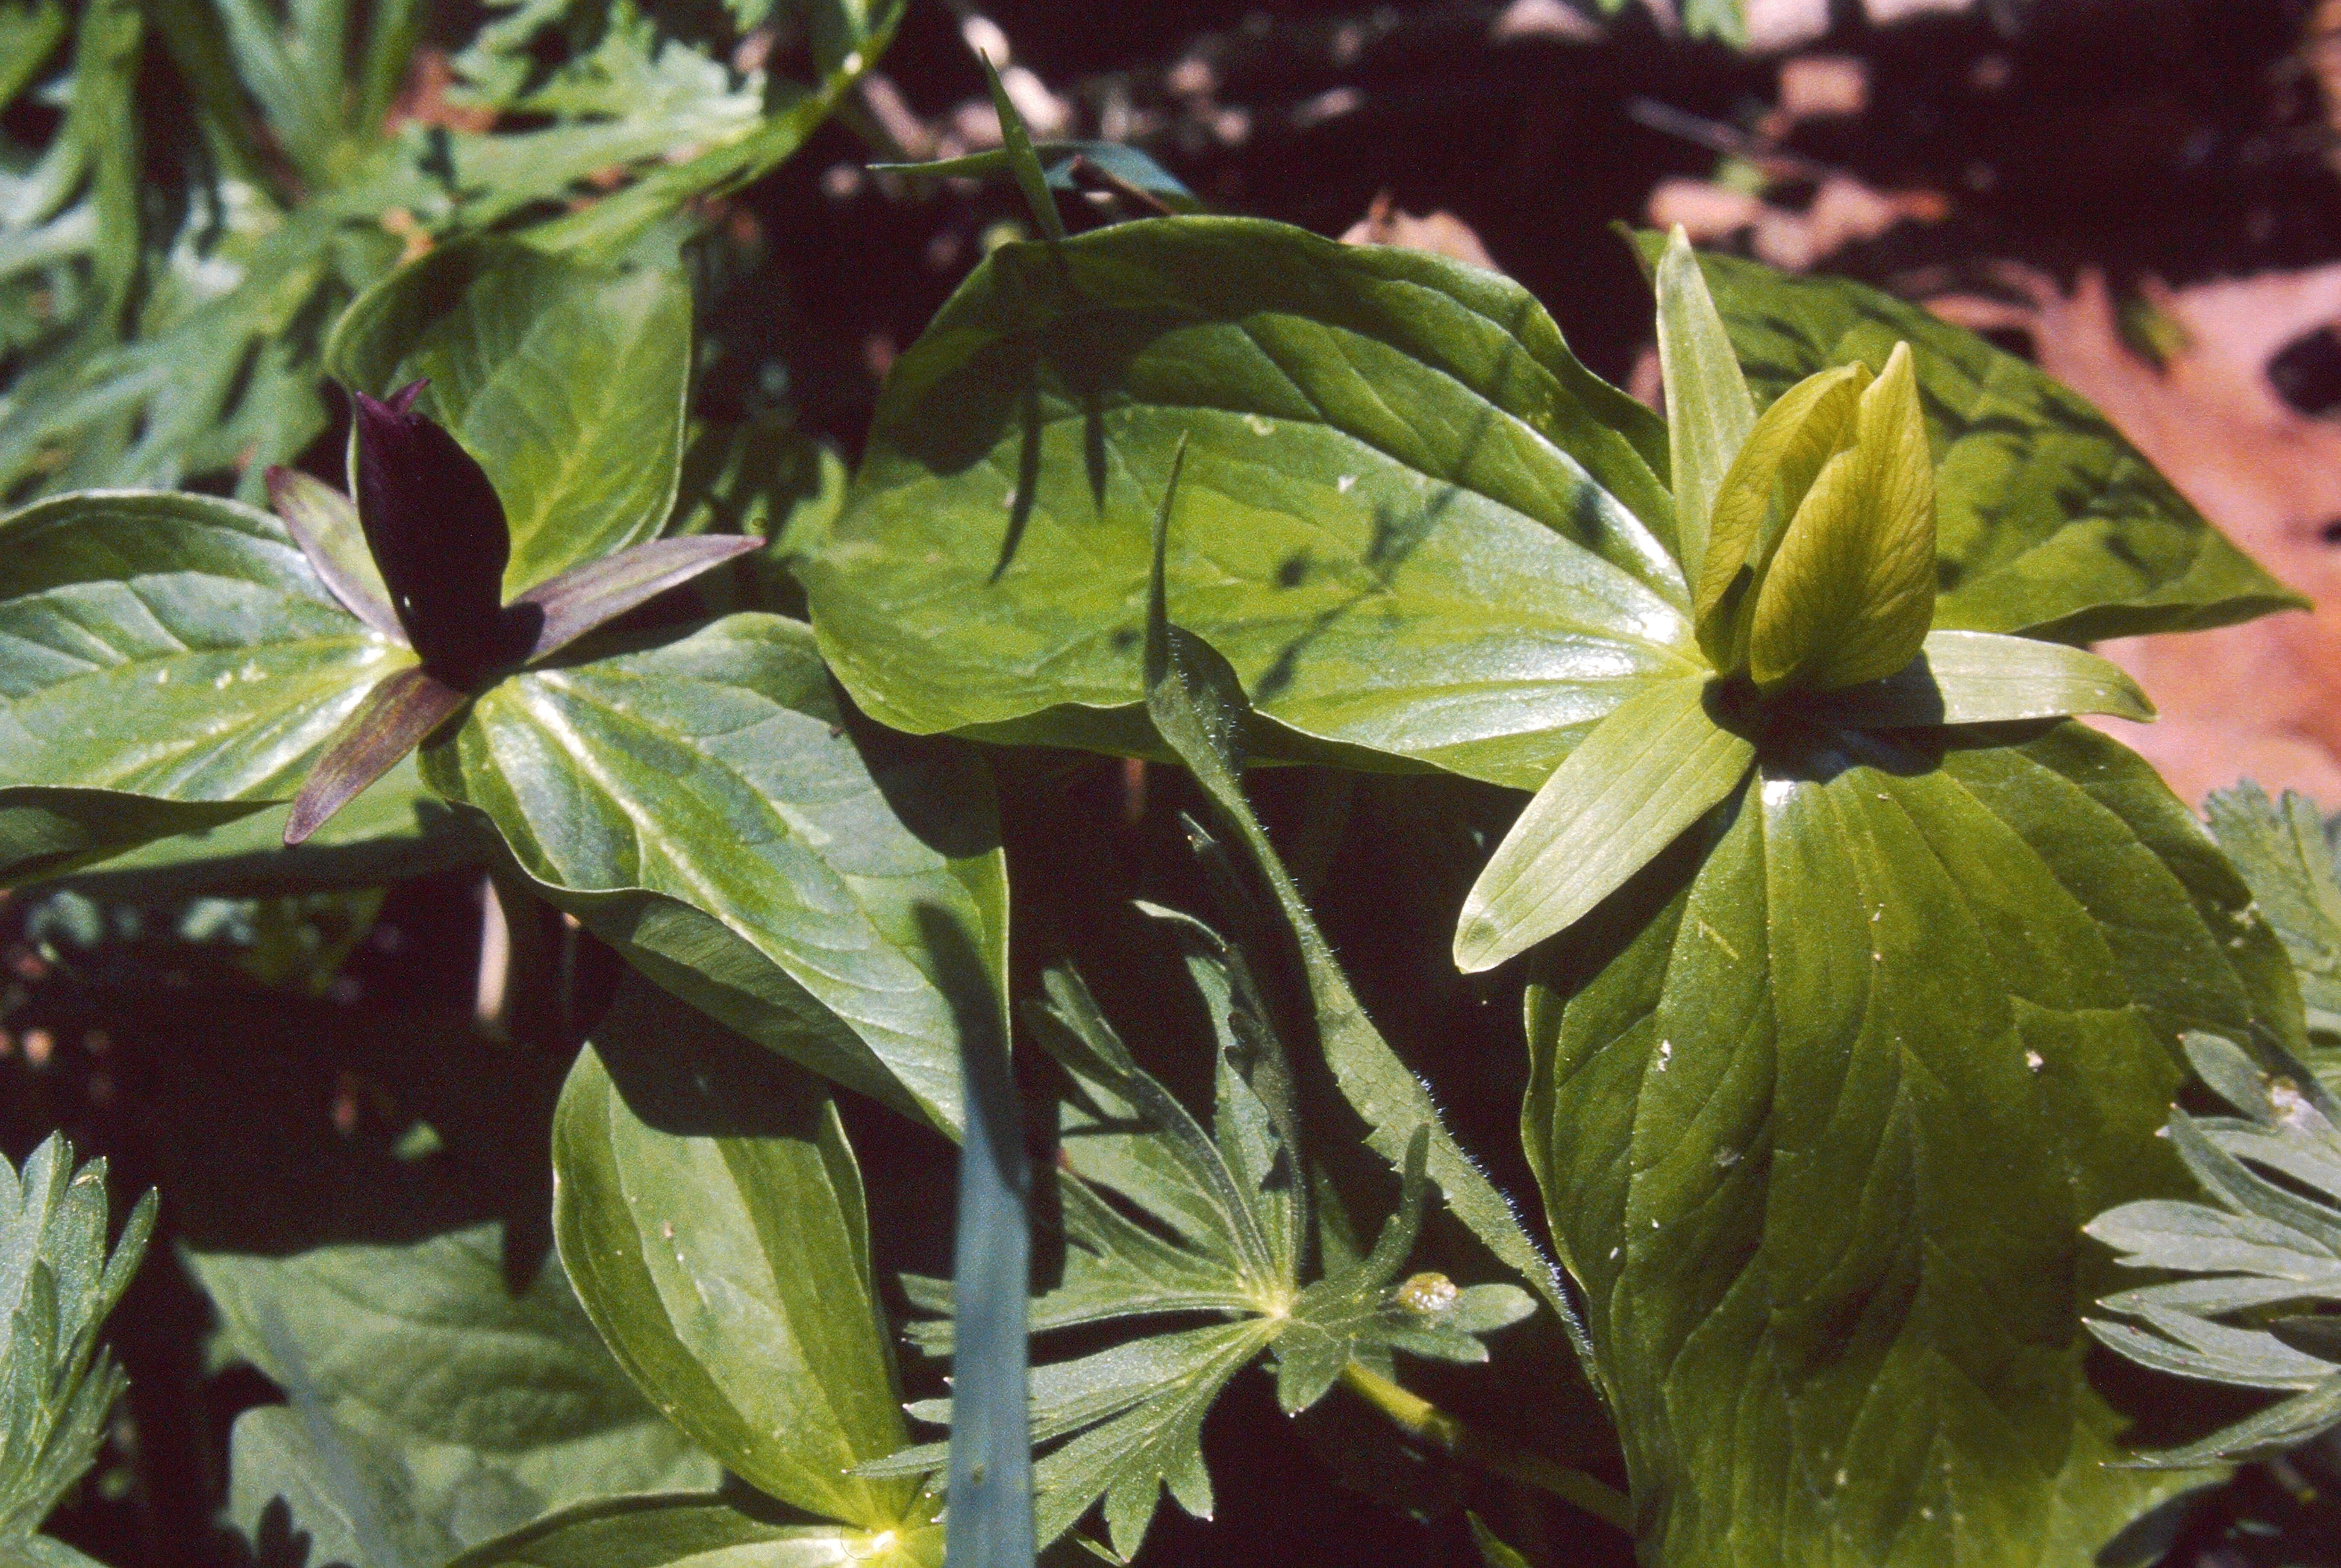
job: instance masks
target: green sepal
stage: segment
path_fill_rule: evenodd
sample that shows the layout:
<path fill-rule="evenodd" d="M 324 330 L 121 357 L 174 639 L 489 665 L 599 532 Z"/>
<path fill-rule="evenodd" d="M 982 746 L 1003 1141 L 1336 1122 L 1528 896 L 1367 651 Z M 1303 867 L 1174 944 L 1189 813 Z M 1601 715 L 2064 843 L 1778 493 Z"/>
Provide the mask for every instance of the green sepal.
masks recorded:
<path fill-rule="evenodd" d="M 2085 714 L 2103 714 L 2142 723 L 2157 717 L 2151 702 L 2127 673 L 2111 662 L 2084 650 L 2032 638 L 1963 631 L 1929 632 L 1918 658 L 1884 680 L 1807 695 L 1795 704 L 1799 714 L 1848 728 L 1883 729 L 2031 721 Z"/>
<path fill-rule="evenodd" d="M 1708 683 L 1691 680 L 1663 683 L 1637 693 L 1603 719 L 1532 798 L 1467 895 L 1454 944 L 1455 963 L 1466 974 L 1489 968 L 1571 925 L 1639 870 L 1739 784 L 1756 754 L 1753 742 L 1719 725 L 1708 711 Z"/>
<path fill-rule="evenodd" d="M 1915 659 L 1932 622 L 1936 582 L 1934 475 L 1908 345 L 1898 344 L 1884 370 L 1859 396 L 1852 444 L 1824 464 L 1758 584 L 1748 644 L 1749 670 L 1759 690 L 1769 693 L 1792 684 L 1823 690 L 1885 678 Z"/>
<path fill-rule="evenodd" d="M 1067 237 L 1063 223 L 1027 127 L 988 55 L 977 52 L 983 69 L 989 92 L 1001 125 L 1005 155 L 1011 171 L 1041 233 L 1052 245 Z"/>
<path fill-rule="evenodd" d="M 1710 511 L 1718 489 L 1757 421 L 1756 407 L 1683 227 L 1677 225 L 1656 270 L 1657 336 L 1666 396 L 1678 551 L 1688 582 L 1698 584 L 1708 545 Z"/>

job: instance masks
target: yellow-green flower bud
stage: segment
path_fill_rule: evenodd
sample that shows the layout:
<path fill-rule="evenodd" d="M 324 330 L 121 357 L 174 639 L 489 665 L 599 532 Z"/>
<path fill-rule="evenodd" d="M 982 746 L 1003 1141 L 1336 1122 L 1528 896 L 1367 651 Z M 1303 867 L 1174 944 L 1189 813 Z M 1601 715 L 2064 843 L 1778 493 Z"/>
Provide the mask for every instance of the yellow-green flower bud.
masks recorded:
<path fill-rule="evenodd" d="M 1898 344 L 1880 375 L 1858 364 L 1818 373 L 1788 391 L 1758 419 L 1716 491 L 1708 547 L 1695 597 L 1698 637 L 1713 664 L 1727 674 L 1747 674 L 1765 694 L 1788 688 L 1829 689 L 1892 675 L 1916 657 L 1931 624 L 1936 584 L 1934 478 L 1909 348 Z"/>

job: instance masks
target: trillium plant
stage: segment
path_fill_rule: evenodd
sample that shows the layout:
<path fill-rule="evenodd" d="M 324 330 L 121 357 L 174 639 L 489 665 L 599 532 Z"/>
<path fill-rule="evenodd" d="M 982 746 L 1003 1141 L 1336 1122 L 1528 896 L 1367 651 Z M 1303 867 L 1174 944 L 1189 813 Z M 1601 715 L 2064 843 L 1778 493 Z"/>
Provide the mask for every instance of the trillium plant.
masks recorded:
<path fill-rule="evenodd" d="M 1747 780 L 1769 731 L 1845 731 L 1848 746 L 1868 732 L 2027 721 L 2091 712 L 2148 720 L 2152 706 L 2120 668 L 2082 649 L 1976 630 L 1932 632 L 1937 583 L 1936 484 L 1910 345 L 1898 341 L 1878 375 L 1861 363 L 1819 370 L 1787 389 L 1758 416 L 1722 321 L 1679 228 L 1657 266 L 1660 359 L 1670 402 L 1675 525 L 1704 674 L 1652 683 L 1601 720 L 1535 794 L 1470 889 L 1456 937 L 1455 961 L 1466 972 L 1489 968 L 1570 926 Z"/>
<path fill-rule="evenodd" d="M 105 471 L 0 518 L 0 874 L 40 905 L 41 940 L 94 953 L 194 894 L 264 924 L 326 902 L 363 934 L 386 885 L 487 887 L 495 984 L 450 1034 L 449 1111 L 399 1141 L 400 1182 L 523 1180 L 387 1225 L 244 1248 L 159 1213 L 234 1358 L 284 1393 L 234 1418 L 226 1513 L 261 1558 L 391 1568 L 1187 1562 L 1213 1515 L 1340 1523 L 1292 1475 L 1391 1503 L 1431 1562 L 2071 1567 L 2147 1560 L 2234 1466 L 2286 1453 L 2336 1421 L 2341 884 L 2316 809 L 2245 791 L 2212 802 L 2213 836 L 2136 755 L 2072 715 L 2152 716 L 2145 696 L 2088 642 L 2228 624 L 2300 603 L 2226 543 L 2094 410 L 2018 360 L 1878 293 L 1637 236 L 1655 286 L 1663 417 L 1579 365 L 1537 300 L 1490 271 L 1219 215 L 1128 148 L 1031 143 L 996 76 L 1006 147 L 942 173 L 1013 175 L 1039 236 L 993 249 L 892 367 L 852 474 L 811 439 L 694 392 L 708 324 L 672 242 L 581 255 L 565 217 L 503 238 L 452 236 L 354 294 L 316 366 L 347 393 L 347 477 L 266 468 L 270 506 Z M 94 1455 L 121 1379 L 96 1338 L 157 1220 L 144 1203 L 109 1253 L 102 1174 L 53 1143 L 0 1184 L 2 1557 L 82 1561 L 38 1528 Z M 332 962 L 254 944 L 239 973 L 274 996 Z M 433 1049 L 421 1025 L 367 1061 L 388 1074 Z"/>

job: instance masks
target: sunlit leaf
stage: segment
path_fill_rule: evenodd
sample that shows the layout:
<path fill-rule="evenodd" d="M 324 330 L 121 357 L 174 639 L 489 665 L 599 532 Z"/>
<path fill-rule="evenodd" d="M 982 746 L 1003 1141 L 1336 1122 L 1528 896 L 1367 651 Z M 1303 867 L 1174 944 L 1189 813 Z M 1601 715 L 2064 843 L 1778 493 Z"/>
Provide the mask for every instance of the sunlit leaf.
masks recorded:
<path fill-rule="evenodd" d="M 1771 742 L 1738 810 L 1654 872 L 1621 927 L 1548 949 L 1552 971 L 1531 993 L 1527 1145 L 1610 1383 L 1648 1558 L 1722 1567 L 1793 1559 L 1935 1565 L 2085 1563 L 2132 1517 L 2187 1483 L 2115 1468 L 2130 1419 L 2089 1373 L 2082 1314 L 2111 1282 L 2110 1260 L 2077 1233 L 2093 1214 L 2128 1199 L 2178 1196 L 2183 1174 L 2156 1131 L 2182 1078 L 2176 1037 L 2190 1026 L 2299 1038 L 2297 1004 L 2273 935 L 2245 915 L 2246 890 L 2145 764 L 2095 733 L 2068 724 L 2009 731 L 1786 731 Z"/>
<path fill-rule="evenodd" d="M 1262 720 L 1245 742 L 1253 754 L 1412 760 L 1531 789 L 1597 719 L 1645 680 L 1696 673 L 1684 579 L 1662 541 L 1673 533 L 1663 429 L 1648 412 L 1583 370 L 1536 300 L 1497 275 L 1414 252 L 1338 245 L 1286 226 L 1245 219 L 1181 218 L 1121 224 L 1048 246 L 1003 246 L 971 276 L 891 374 L 849 510 L 803 574 L 824 653 L 863 710 L 898 729 L 960 731 L 1113 750 L 1150 750 L 1138 665 L 1151 516 L 1178 442 L 1188 441 L 1182 520 L 1168 569 L 1180 620 L 1228 656 Z"/>

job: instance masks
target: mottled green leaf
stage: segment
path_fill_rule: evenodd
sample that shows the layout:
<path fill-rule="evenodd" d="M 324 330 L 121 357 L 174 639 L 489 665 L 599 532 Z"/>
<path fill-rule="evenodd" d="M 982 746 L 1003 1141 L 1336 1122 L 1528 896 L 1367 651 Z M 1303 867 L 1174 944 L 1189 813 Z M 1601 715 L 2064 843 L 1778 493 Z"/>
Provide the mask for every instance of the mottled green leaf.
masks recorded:
<path fill-rule="evenodd" d="M 2110 1203 L 2183 1191 L 2169 1145 L 2153 1135 L 2184 1076 L 2174 1045 L 2187 1027 L 2299 1038 L 2298 1005 L 2274 936 L 2245 916 L 2246 889 L 2145 764 L 2094 732 L 2068 724 L 2005 732 L 1778 733 L 1737 813 L 1639 884 L 1643 912 L 1554 951 L 1549 983 L 1530 992 L 1532 1074 L 1524 1127 L 1555 1236 L 1580 1283 L 1624 1443 L 1646 1561 L 1717 1568 L 1763 1563 L 2077 1565 L 2183 1479 L 2116 1469 L 2127 1421 L 2088 1374 L 2081 1313 L 2111 1282 L 2110 1262 L 2078 1228 Z"/>
<path fill-rule="evenodd" d="M 871 1531 L 927 1523 L 913 1485 L 851 1476 L 852 1467 L 900 1449 L 904 1436 L 882 1319 L 874 1302 L 860 1176 L 833 1106 L 818 1081 L 770 1057 L 640 982 L 630 982 L 570 1075 L 554 1120 L 555 1238 L 586 1311 L 629 1374 L 667 1417 L 736 1474 L 788 1504 Z"/>
<path fill-rule="evenodd" d="M 496 685 L 423 748 L 423 776 L 437 791 L 484 811 L 547 897 L 573 911 L 659 981 L 754 1039 L 840 1081 L 947 1128 L 957 1125 L 960 1025 L 917 914 L 921 904 L 948 912 L 995 954 L 1005 944 L 1005 889 L 987 776 L 971 758 L 860 740 L 850 732 L 806 626 L 774 616 L 742 613 L 686 634 L 623 644 L 580 644 L 567 661 L 520 672 Z"/>
<path fill-rule="evenodd" d="M 453 433 L 486 470 L 503 504 L 513 544 L 503 580 L 507 599 L 566 568 L 612 553 L 658 533 L 674 502 L 681 458 L 691 327 L 690 294 L 674 273 L 653 267 L 625 273 L 590 268 L 513 244 L 479 242 L 440 248 L 368 290 L 349 307 L 327 345 L 325 367 L 352 389 L 381 397 L 419 377 L 431 381 L 419 407 Z"/>
<path fill-rule="evenodd" d="M 85 493 L 39 502 L 0 521 L 0 849 L 11 852 L 5 875 L 57 870 L 163 835 L 223 824 L 254 805 L 291 796 L 317 752 L 374 683 L 413 659 L 354 617 L 330 594 L 275 517 L 230 501 L 181 494 Z"/>
<path fill-rule="evenodd" d="M 1505 278 L 1418 252 L 1342 246 L 1281 225 L 1238 218 L 1175 218 L 1120 224 L 1048 247 L 1003 246 L 979 269 L 891 375 L 848 512 L 803 573 L 825 654 L 862 708 L 890 725 L 1132 750 L 1152 750 L 1137 703 L 1149 527 L 1177 443 L 1190 443 L 1170 579 L 1181 622 L 1229 657 L 1263 720 L 1247 744 L 1279 754 L 1407 759 L 1532 789 L 1592 723 L 1645 679 L 1696 672 L 1683 577 L 1672 558 L 1664 432 L 1651 414 L 1582 369 L 1539 304 Z"/>
<path fill-rule="evenodd" d="M 1758 403 L 1767 403 L 1811 373 L 1857 361 L 1879 371 L 1898 340 L 1916 350 L 1921 398 L 1938 465 L 1937 626 L 2031 634 L 2069 642 L 2227 624 L 2301 603 L 2213 529 L 2092 405 L 2023 361 L 1914 306 L 1842 277 L 1788 275 L 1750 262 L 1706 254 L 1699 260 Z M 1665 247 L 1663 235 L 1639 235 L 1642 254 L 1654 263 Z"/>

